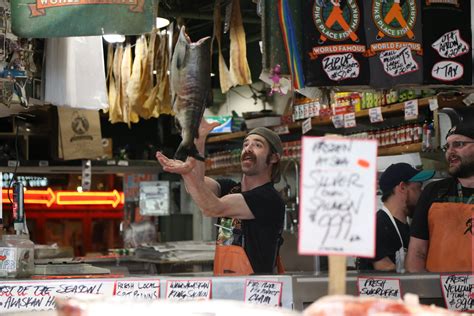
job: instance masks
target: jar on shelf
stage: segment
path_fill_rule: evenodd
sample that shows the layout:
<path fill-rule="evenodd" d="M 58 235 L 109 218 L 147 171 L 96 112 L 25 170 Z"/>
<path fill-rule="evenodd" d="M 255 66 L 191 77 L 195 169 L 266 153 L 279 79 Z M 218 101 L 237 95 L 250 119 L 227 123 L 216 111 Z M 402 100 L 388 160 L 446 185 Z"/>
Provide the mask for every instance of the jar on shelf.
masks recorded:
<path fill-rule="evenodd" d="M 13 278 L 22 278 L 31 276 L 34 272 L 34 243 L 30 240 L 28 235 L 4 235 L 0 243 L 0 256 L 2 260 L 0 262 L 0 277 Z"/>

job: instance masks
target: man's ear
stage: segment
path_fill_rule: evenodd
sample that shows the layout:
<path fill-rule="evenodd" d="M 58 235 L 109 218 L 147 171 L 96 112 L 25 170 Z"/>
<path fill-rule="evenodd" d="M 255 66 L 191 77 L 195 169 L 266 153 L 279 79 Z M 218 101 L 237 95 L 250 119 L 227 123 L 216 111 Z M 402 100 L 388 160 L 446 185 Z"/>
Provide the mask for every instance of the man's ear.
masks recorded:
<path fill-rule="evenodd" d="M 281 157 L 280 156 L 278 153 L 274 153 L 271 155 L 271 159 L 270 161 L 271 163 L 275 163 L 279 161 Z"/>

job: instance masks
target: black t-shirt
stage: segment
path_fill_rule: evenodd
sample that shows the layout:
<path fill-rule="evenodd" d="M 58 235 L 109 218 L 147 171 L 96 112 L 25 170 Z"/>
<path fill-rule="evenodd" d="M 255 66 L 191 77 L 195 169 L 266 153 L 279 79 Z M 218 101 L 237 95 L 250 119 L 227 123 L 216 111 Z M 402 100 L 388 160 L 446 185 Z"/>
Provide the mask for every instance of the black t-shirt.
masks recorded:
<path fill-rule="evenodd" d="M 460 199 L 458 192 L 458 181 L 454 178 L 447 178 L 445 179 L 429 183 L 424 189 L 417 204 L 410 230 L 411 236 L 425 240 L 429 240 L 428 215 L 431 205 L 435 202 L 465 202 L 470 196 L 474 195 L 474 188 L 468 188 L 462 187 L 462 195 L 465 199 Z"/>
<path fill-rule="evenodd" d="M 389 257 L 392 262 L 395 263 L 395 254 L 402 246 L 399 236 L 392 222 L 387 214 L 383 210 L 379 210 L 376 215 L 376 254 L 374 258 L 358 258 L 358 270 L 374 270 L 373 263 L 382 259 L 385 257 Z M 398 220 L 399 219 L 394 218 L 400 233 L 402 237 L 405 248 L 408 248 L 410 234 L 409 225 Z"/>
<path fill-rule="evenodd" d="M 284 202 L 280 195 L 271 182 L 270 182 L 246 192 L 241 192 L 240 184 L 228 179 L 218 179 L 221 189 L 221 197 L 230 193 L 241 193 L 255 218 L 251 220 L 241 220 L 239 224 L 235 219 L 230 220 L 234 228 L 234 232 L 242 232 L 242 238 L 234 236 L 232 244 L 243 245 L 243 246 L 255 273 L 272 273 L 275 265 L 276 254 L 280 244 L 281 234 L 283 226 L 285 211 Z M 219 222 L 222 223 L 227 219 L 220 219 Z"/>

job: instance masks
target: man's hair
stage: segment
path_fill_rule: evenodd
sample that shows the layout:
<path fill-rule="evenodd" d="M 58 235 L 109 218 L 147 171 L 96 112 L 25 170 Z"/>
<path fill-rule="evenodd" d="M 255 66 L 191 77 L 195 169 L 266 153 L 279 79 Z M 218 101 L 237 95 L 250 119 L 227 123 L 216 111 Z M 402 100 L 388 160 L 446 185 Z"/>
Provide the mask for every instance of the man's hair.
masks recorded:
<path fill-rule="evenodd" d="M 275 184 L 276 181 L 274 180 L 278 179 L 279 180 L 280 179 L 281 169 L 281 157 L 279 157 L 278 161 L 274 163 L 273 163 L 271 175 L 272 180 Z M 279 154 L 272 148 L 274 147 L 270 146 L 270 150 L 268 154 L 266 159 L 266 163 L 269 164 L 271 163 L 271 156 L 274 154 Z"/>
<path fill-rule="evenodd" d="M 386 192 L 384 192 L 381 198 L 382 202 L 386 202 L 388 199 L 389 198 L 394 194 L 394 190 L 392 187 L 392 189 Z"/>

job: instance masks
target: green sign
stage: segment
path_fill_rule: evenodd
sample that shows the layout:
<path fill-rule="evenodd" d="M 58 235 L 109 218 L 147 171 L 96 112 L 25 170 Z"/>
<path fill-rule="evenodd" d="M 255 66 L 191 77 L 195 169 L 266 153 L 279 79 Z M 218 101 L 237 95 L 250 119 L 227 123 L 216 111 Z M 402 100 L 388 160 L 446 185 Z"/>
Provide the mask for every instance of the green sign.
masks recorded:
<path fill-rule="evenodd" d="M 15 35 L 25 38 L 44 38 L 53 37 L 86 36 L 109 34 L 138 35 L 151 31 L 155 21 L 157 4 L 157 0 L 12 0 L 11 4 L 12 18 L 12 30 Z"/>

